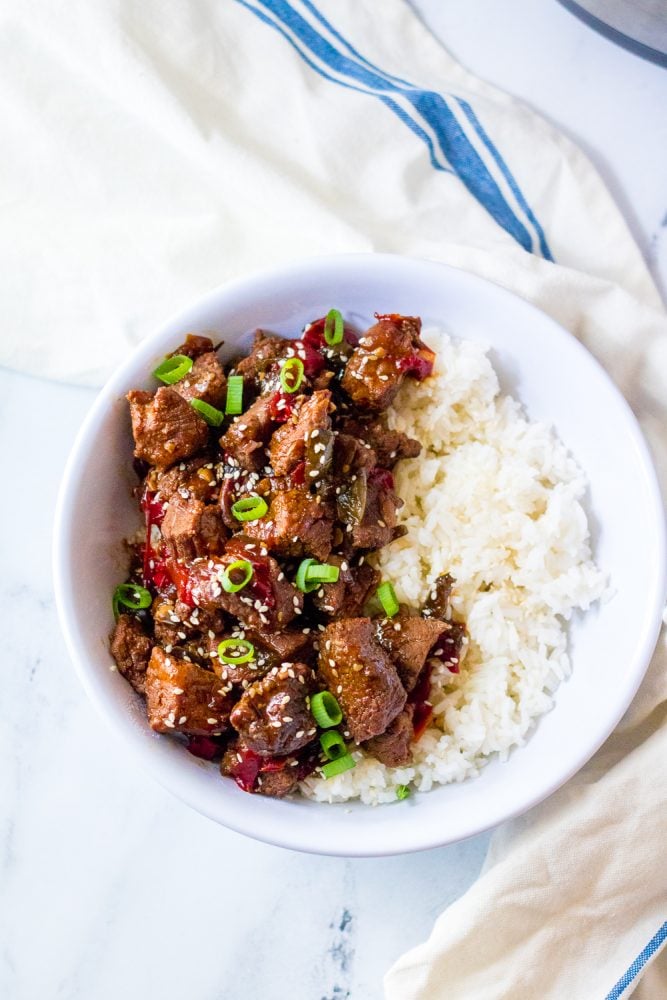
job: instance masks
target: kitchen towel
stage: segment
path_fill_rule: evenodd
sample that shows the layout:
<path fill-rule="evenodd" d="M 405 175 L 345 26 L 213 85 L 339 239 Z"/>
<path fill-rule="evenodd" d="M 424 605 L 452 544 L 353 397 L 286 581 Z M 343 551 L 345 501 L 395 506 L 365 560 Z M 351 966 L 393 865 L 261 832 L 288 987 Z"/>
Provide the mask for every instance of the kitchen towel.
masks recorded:
<path fill-rule="evenodd" d="M 436 259 L 476 272 L 532 301 L 577 335 L 607 367 L 639 415 L 667 483 L 667 320 L 643 260 L 604 185 L 581 152 L 539 117 L 458 67 L 402 0 L 143 0 L 99 0 L 91 4 L 54 5 L 48 0 L 28 0 L 4 10 L 0 24 L 0 283 L 5 321 L 0 336 L 0 363 L 30 373 L 83 384 L 98 385 L 134 344 L 173 311 L 233 275 L 304 255 L 350 251 L 392 251 Z M 665 973 L 657 958 L 666 933 L 667 868 L 664 863 L 667 650 L 662 642 L 638 697 L 617 732 L 583 771 L 545 804 L 495 832 L 485 870 L 475 886 L 440 918 L 429 941 L 403 957 L 385 977 L 387 1000 L 601 1000 L 628 996 L 632 990 L 659 990 Z"/>

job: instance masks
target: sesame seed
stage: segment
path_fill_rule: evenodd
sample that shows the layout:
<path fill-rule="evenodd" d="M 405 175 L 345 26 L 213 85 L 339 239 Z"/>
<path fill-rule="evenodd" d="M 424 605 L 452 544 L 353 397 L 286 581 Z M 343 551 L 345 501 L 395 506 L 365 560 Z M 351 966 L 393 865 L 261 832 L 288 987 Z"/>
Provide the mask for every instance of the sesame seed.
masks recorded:
<path fill-rule="evenodd" d="M 187 720 L 187 716 L 184 715 L 179 718 L 178 723 L 179 725 L 183 725 Z"/>
<path fill-rule="evenodd" d="M 207 720 L 206 720 L 209 725 L 213 725 L 217 724 L 218 720 L 215 718 L 207 718 Z"/>

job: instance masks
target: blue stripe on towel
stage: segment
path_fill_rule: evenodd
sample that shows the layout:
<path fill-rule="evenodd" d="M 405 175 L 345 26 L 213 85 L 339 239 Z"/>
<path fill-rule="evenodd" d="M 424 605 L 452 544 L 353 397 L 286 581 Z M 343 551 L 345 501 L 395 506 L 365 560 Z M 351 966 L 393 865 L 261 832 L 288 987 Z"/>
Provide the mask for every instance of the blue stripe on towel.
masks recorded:
<path fill-rule="evenodd" d="M 665 922 L 636 958 L 625 973 L 604 1000 L 620 1000 L 623 994 L 628 987 L 636 978 L 648 961 L 665 942 L 667 939 L 667 922 Z"/>
<path fill-rule="evenodd" d="M 372 95 L 381 100 L 428 145 L 432 165 L 437 169 L 446 169 L 436 158 L 431 137 L 402 106 L 390 98 L 389 94 L 398 95 L 409 102 L 431 129 L 443 154 L 467 189 L 503 228 L 527 251 L 533 251 L 535 241 L 528 228 L 505 199 L 496 180 L 470 141 L 445 98 L 436 92 L 418 88 L 379 69 L 359 54 L 326 20 L 310 0 L 302 0 L 304 6 L 350 54 L 340 51 L 299 14 L 287 0 L 254 0 L 275 17 L 269 17 L 248 0 L 238 1 L 283 35 L 313 69 L 325 78 L 348 88 Z M 542 230 L 509 169 L 469 106 L 459 101 L 459 106 L 513 194 L 529 225 L 533 229 L 541 254 L 547 259 L 553 259 Z M 315 64 L 302 45 L 326 67 L 346 78 L 346 82 L 332 76 L 320 65 Z M 290 29 L 292 35 L 287 34 L 283 27 Z"/>

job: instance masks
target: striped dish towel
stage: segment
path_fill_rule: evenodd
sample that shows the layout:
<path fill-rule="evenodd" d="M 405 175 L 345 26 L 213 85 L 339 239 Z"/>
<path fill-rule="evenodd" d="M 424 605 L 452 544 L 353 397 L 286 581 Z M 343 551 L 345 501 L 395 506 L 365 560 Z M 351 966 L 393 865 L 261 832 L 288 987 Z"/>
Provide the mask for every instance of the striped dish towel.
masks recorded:
<path fill-rule="evenodd" d="M 0 32 L 0 142 L 0 285 L 5 323 L 0 338 L 0 363 L 30 373 L 85 384 L 98 385 L 134 344 L 168 314 L 228 277 L 300 256 L 351 251 L 392 251 L 441 260 L 491 279 L 530 300 L 583 339 L 633 402 L 666 479 L 667 320 L 641 256 L 607 191 L 583 154 L 539 117 L 457 66 L 402 0 L 152 0 L 60 5 L 47 0 L 25 0 L 6 11 Z M 385 980 L 388 1000 L 618 1000 L 637 988 L 651 998 L 667 995 L 663 967 L 655 959 L 665 940 L 667 877 L 663 848 L 667 776 L 667 654 L 662 642 L 638 697 L 616 733 L 588 766 L 546 803 L 495 833 L 487 864 L 477 884 L 439 919 L 429 940 L 398 961 Z M 590 877 L 589 852 L 611 860 L 604 879 Z"/>

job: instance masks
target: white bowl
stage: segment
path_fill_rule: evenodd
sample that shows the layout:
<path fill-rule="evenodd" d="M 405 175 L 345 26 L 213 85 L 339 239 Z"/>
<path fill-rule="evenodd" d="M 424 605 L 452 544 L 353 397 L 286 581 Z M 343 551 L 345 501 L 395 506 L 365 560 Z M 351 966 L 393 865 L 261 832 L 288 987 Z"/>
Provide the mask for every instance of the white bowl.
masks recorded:
<path fill-rule="evenodd" d="M 646 445 L 630 409 L 603 370 L 576 339 L 526 302 L 472 275 L 440 264 L 386 255 L 358 255 L 314 259 L 230 283 L 213 292 L 142 342 L 101 391 L 79 434 L 68 463 L 57 506 L 54 553 L 55 586 L 62 627 L 80 679 L 99 712 L 148 769 L 167 788 L 196 809 L 228 827 L 262 840 L 298 850 L 344 856 L 389 855 L 444 845 L 478 833 L 530 808 L 558 788 L 590 758 L 620 720 L 640 684 L 656 642 L 665 594 L 664 525 L 661 498 Z M 130 489 L 136 482 L 131 466 L 132 446 L 125 392 L 134 387 L 151 387 L 150 371 L 167 351 L 177 346 L 187 332 L 197 331 L 225 341 L 222 355 L 247 347 L 257 326 L 292 336 L 334 304 L 359 327 L 371 324 L 374 311 L 419 314 L 425 323 L 443 326 L 456 336 L 490 343 L 502 386 L 524 404 L 530 417 L 552 424 L 588 476 L 596 561 L 610 574 L 616 596 L 571 625 L 572 677 L 558 689 L 555 708 L 541 720 L 525 746 L 513 752 L 505 764 L 493 759 L 478 778 L 415 795 L 407 802 L 374 808 L 355 803 L 335 806 L 249 795 L 169 738 L 155 735 L 147 725 L 141 700 L 112 666 L 107 639 L 113 623 L 110 596 L 125 571 L 122 542 L 140 523 Z"/>

